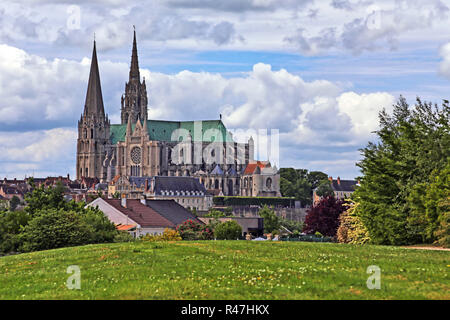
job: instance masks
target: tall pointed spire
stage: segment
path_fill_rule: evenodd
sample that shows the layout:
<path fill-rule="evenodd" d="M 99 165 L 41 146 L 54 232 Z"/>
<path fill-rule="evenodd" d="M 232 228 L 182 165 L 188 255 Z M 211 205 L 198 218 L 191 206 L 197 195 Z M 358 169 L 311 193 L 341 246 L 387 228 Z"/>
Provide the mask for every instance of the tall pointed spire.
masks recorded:
<path fill-rule="evenodd" d="M 128 119 L 128 121 L 126 131 L 126 136 L 130 136 L 131 138 L 132 132 L 132 125 L 131 120 L 132 122 L 131 115 Z"/>
<path fill-rule="evenodd" d="M 96 48 L 96 43 L 94 39 L 93 52 L 91 62 L 90 72 L 87 91 L 85 105 L 84 114 L 104 116 L 105 115 L 102 94 L 99 72 L 97 57 Z"/>
<path fill-rule="evenodd" d="M 138 79 L 136 80 L 140 81 L 140 77 L 138 59 L 137 49 L 136 32 L 135 28 L 133 25 L 134 31 L 133 46 L 132 53 L 131 64 L 129 78 L 130 82 L 133 79 Z"/>

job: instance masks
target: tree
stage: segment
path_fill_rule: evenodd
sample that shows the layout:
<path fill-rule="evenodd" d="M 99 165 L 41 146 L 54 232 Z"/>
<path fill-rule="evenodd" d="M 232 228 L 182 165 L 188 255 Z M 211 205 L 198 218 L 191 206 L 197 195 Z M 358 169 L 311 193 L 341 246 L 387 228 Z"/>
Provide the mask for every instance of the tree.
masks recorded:
<path fill-rule="evenodd" d="M 312 199 L 313 191 L 319 184 L 325 180 L 327 181 L 328 177 L 325 173 L 317 171 L 309 172 L 305 169 L 283 168 L 280 171 L 280 190 L 281 194 L 285 197 L 295 197 L 295 199 L 300 201 L 303 206 L 312 204 Z"/>
<path fill-rule="evenodd" d="M 309 209 L 306 216 L 304 224 L 305 224 L 303 231 L 308 234 L 313 234 L 319 232 L 325 236 L 334 237 L 336 233 L 339 226 L 339 217 L 344 210 L 345 212 L 344 202 L 340 200 L 337 200 L 333 197 L 329 196 L 329 197 L 324 198 L 315 206 Z"/>
<path fill-rule="evenodd" d="M 214 232 L 216 239 L 221 240 L 235 240 L 239 238 L 242 234 L 242 228 L 236 221 L 232 220 L 231 221 L 227 221 L 219 224 L 215 227 Z"/>
<path fill-rule="evenodd" d="M 31 215 L 34 215 L 36 212 L 47 209 L 68 209 L 68 204 L 64 198 L 64 188 L 61 182 L 57 182 L 56 186 L 46 188 L 43 184 L 39 187 L 35 187 L 34 183 L 31 179 L 30 183 L 33 189 L 31 193 L 27 194 L 25 198 L 27 205 L 24 210 Z"/>
<path fill-rule="evenodd" d="M 25 227 L 20 236 L 22 243 L 21 249 L 26 252 L 32 251 L 43 250 L 86 244 L 94 242 L 94 228 L 85 222 L 79 214 L 73 211 L 66 211 L 62 209 L 51 209 L 36 214 L 30 222 Z"/>
<path fill-rule="evenodd" d="M 266 204 L 258 213 L 258 215 L 264 219 L 264 232 L 267 233 L 272 233 L 279 230 L 281 223 L 280 225 L 280 220 L 273 210 L 271 210 Z"/>
<path fill-rule="evenodd" d="M 347 210 L 342 213 L 339 218 L 339 226 L 337 232 L 337 240 L 341 243 L 360 244 L 364 244 L 370 242 L 370 237 L 368 232 L 361 220 L 357 214 L 359 203 L 352 202 L 346 206 Z"/>
<path fill-rule="evenodd" d="M 378 143 L 369 142 L 366 148 L 361 149 L 362 159 L 358 164 L 363 174 L 361 185 L 354 194 L 354 199 L 361 204 L 358 214 L 370 234 L 372 241 L 377 244 L 386 244 L 399 245 L 420 243 L 433 241 L 432 231 L 436 228 L 436 215 L 431 208 L 426 214 L 426 195 L 425 186 L 431 183 L 436 173 L 441 172 L 448 163 L 450 158 L 450 110 L 448 101 L 444 101 L 441 107 L 424 102 L 418 98 L 414 106 L 410 107 L 404 98 L 400 97 L 391 116 L 384 109 L 379 115 L 380 129 L 376 132 Z"/>
<path fill-rule="evenodd" d="M 18 197 L 14 195 L 11 199 L 10 202 L 10 211 L 15 211 L 17 207 L 20 203 L 20 199 Z"/>
<path fill-rule="evenodd" d="M 319 197 L 324 197 L 322 198 L 328 197 L 332 197 L 334 196 L 334 192 L 330 184 L 330 181 L 328 180 L 321 182 L 317 188 L 316 193 Z"/>

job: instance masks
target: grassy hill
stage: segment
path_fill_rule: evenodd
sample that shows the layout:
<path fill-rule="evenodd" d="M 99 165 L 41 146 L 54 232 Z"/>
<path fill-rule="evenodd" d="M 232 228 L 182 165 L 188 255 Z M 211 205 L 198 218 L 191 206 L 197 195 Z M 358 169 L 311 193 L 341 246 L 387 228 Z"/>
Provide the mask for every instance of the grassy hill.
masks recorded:
<path fill-rule="evenodd" d="M 145 242 L 93 245 L 30 253 L 0 258 L 0 299 L 450 299 L 450 252 L 415 250 L 393 247 L 306 243 L 227 241 L 155 243 Z M 381 267 L 381 290 L 369 290 L 365 284 L 369 275 L 365 272 L 370 264 Z M 81 290 L 69 290 L 65 285 L 70 274 L 66 274 L 67 266 L 78 265 L 81 270 Z"/>

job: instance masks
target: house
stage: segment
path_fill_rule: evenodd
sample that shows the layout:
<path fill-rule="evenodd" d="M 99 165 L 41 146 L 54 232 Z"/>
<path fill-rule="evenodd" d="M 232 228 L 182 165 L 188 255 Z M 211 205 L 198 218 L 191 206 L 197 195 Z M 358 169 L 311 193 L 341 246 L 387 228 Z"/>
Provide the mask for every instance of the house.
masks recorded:
<path fill-rule="evenodd" d="M 199 221 L 187 210 L 172 200 L 150 200 L 140 199 L 142 200 L 124 198 L 120 199 L 110 199 L 98 198 L 87 205 L 91 207 L 98 207 L 108 218 L 112 222 L 116 225 L 119 230 L 126 230 L 135 237 L 139 237 L 148 234 L 162 234 L 166 228 L 175 229 L 177 225 L 187 220 L 194 220 Z M 152 207 L 153 202 L 158 202 L 161 201 L 165 202 L 154 205 L 156 210 Z"/>
<path fill-rule="evenodd" d="M 140 199 L 144 195 L 147 199 L 174 200 L 179 204 L 187 209 L 191 209 L 195 208 L 196 211 L 208 211 L 213 204 L 213 196 L 207 192 L 207 191 L 197 178 L 182 176 L 165 176 L 143 177 L 136 177 L 116 176 L 110 183 L 108 187 L 108 197 L 111 198 L 118 194 L 129 199 Z"/>
<path fill-rule="evenodd" d="M 24 193 L 17 187 L 10 185 L 2 184 L 4 185 L 0 185 L 0 196 L 1 196 L 9 201 L 10 200 L 15 196 L 22 202 L 24 201 Z"/>
<path fill-rule="evenodd" d="M 341 200 L 348 199 L 353 193 L 360 184 L 359 180 L 341 180 L 339 176 L 335 181 L 332 177 L 329 177 L 329 182 L 332 189 L 334 193 L 334 197 Z M 314 205 L 320 202 L 321 198 L 316 192 L 317 188 L 316 188 L 313 193 L 313 201 Z"/>

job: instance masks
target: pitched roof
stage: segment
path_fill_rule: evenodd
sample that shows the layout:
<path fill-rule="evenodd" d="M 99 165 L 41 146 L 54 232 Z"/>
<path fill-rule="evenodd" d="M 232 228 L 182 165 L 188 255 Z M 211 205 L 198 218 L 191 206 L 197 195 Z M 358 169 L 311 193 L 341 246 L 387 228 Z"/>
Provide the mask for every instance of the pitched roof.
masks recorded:
<path fill-rule="evenodd" d="M 215 165 L 217 166 L 212 170 L 210 174 L 213 175 L 223 175 L 224 173 L 224 172 L 219 165 Z"/>
<path fill-rule="evenodd" d="M 193 142 L 209 142 L 213 141 L 218 142 L 233 142 L 233 138 L 226 128 L 221 120 L 213 120 L 199 121 L 201 124 L 201 134 L 196 134 L 195 130 L 200 131 L 197 127 L 197 121 L 174 121 L 152 120 L 147 120 L 147 129 L 150 139 L 154 141 L 179 142 L 179 136 L 188 133 L 191 135 Z M 110 126 L 110 135 L 112 143 L 115 144 L 120 141 L 125 141 L 127 124 L 114 124 Z M 211 138 L 209 134 L 203 134 L 208 131 L 213 135 L 215 132 L 220 133 L 216 136 Z M 132 124 L 132 130 L 134 131 L 136 124 Z M 183 129 L 176 132 L 177 129 Z"/>
<path fill-rule="evenodd" d="M 127 209 L 121 205 L 121 200 L 115 199 L 102 199 L 105 201 L 117 210 L 126 215 L 131 219 L 137 223 L 142 227 L 176 227 L 173 223 L 157 212 L 150 207 L 144 205 L 138 200 L 131 199 L 127 199 Z"/>
<path fill-rule="evenodd" d="M 335 191 L 347 192 L 351 192 L 355 191 L 355 189 L 358 183 L 358 181 L 352 180 L 340 180 L 340 182 L 339 184 L 337 180 L 333 180 L 331 184 L 332 189 Z"/>
<path fill-rule="evenodd" d="M 244 174 L 253 174 L 256 170 L 258 168 L 262 169 L 268 166 L 268 164 L 264 162 L 260 161 L 256 161 L 258 162 L 250 163 L 248 164 L 244 171 Z"/>
<path fill-rule="evenodd" d="M 147 200 L 147 206 L 153 209 L 168 220 L 172 222 L 173 224 L 178 225 L 184 222 L 184 221 L 191 220 L 199 222 L 204 224 L 199 220 L 188 210 L 183 207 L 173 200 Z"/>
<path fill-rule="evenodd" d="M 162 191 L 185 192 L 196 192 L 201 193 L 198 195 L 205 195 L 207 192 L 203 185 L 199 181 L 197 178 L 191 177 L 164 176 L 163 176 L 154 177 L 155 181 L 154 192 L 157 195 L 162 195 Z"/>

